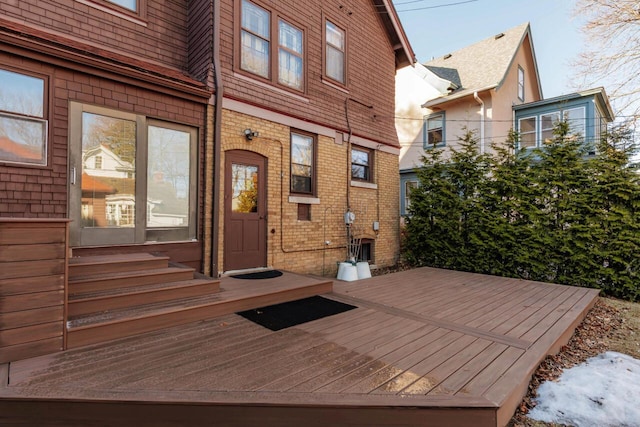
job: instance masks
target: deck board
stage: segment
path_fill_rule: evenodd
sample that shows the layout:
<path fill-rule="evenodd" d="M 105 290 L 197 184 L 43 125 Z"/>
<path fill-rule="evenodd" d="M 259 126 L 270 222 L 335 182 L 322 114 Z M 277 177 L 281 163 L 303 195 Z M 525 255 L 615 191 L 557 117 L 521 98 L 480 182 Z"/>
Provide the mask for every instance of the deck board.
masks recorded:
<path fill-rule="evenodd" d="M 464 426 L 505 426 L 526 390 L 531 374 L 547 353 L 557 351 L 594 303 L 598 291 L 529 281 L 428 268 L 423 268 L 352 282 L 336 281 L 328 298 L 356 305 L 357 309 L 274 332 L 233 314 L 55 354 L 3 365 L 11 383 L 0 390 L 0 413 L 10 414 L 24 421 L 33 421 L 40 407 L 64 417 L 65 411 L 88 416 L 94 414 L 120 421 L 137 409 L 142 415 L 135 418 L 139 426 L 142 420 L 159 425 L 179 425 L 161 418 L 167 405 L 197 426 L 215 417 L 222 425 L 248 425 L 257 422 L 283 426 L 349 425 Z M 220 291 L 223 297 L 235 298 L 265 293 L 263 300 L 300 280 L 291 274 L 283 278 L 254 281 L 223 278 Z M 105 411 L 97 402 L 113 402 Z"/>

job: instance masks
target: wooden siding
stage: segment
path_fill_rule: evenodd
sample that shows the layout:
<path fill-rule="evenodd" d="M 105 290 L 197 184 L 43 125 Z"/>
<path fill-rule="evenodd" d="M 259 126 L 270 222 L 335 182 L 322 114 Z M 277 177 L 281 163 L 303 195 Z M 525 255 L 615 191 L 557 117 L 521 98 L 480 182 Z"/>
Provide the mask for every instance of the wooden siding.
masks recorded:
<path fill-rule="evenodd" d="M 367 138 L 385 145 L 399 146 L 394 123 L 395 83 L 395 53 L 379 13 L 372 1 L 351 2 L 347 5 L 337 0 L 318 2 L 285 1 L 256 3 L 304 31 L 304 66 L 306 81 L 306 91 L 299 92 L 239 69 L 239 51 L 240 43 L 239 30 L 240 2 L 236 0 L 221 0 L 221 26 L 219 30 L 221 39 L 221 63 L 226 97 L 271 110 L 293 117 L 330 127 L 346 134 L 352 131 L 353 135 Z M 346 84 L 342 87 L 324 77 L 323 44 L 326 18 L 346 30 Z"/>
<path fill-rule="evenodd" d="M 62 350 L 64 346 L 64 333 L 65 289 L 67 265 L 67 252 L 68 220 L 28 220 L 0 218 L 0 363 L 36 356 Z"/>
<path fill-rule="evenodd" d="M 352 282 L 336 282 L 329 298 L 354 304 L 359 308 L 333 316 L 274 332 L 232 314 L 218 318 L 58 354 L 14 363 L 9 368 L 10 384 L 0 391 L 0 421 L 41 424 L 54 415 L 55 422 L 82 420 L 83 425 L 98 425 L 111 422 L 121 425 L 209 425 L 212 419 L 224 426 L 266 425 L 319 427 L 328 425 L 375 426 L 505 426 L 525 393 L 533 371 L 548 353 L 556 352 L 566 342 L 597 297 L 595 290 L 451 271 L 425 268 Z M 235 284 L 235 292 L 254 292 L 260 288 L 260 281 Z M 223 278 L 222 287 L 231 286 L 235 279 Z"/>
<path fill-rule="evenodd" d="M 81 2 L 74 0 L 22 0 L 18 2 L 0 2 L 0 15 L 55 34 L 63 34 L 73 40 L 81 40 L 114 51 L 121 52 L 134 58 L 139 58 L 159 62 L 183 70 L 186 63 L 187 47 L 187 2 L 180 0 L 166 0 L 161 2 L 146 0 L 146 14 L 133 19 L 128 19 L 125 13 L 112 12 L 107 8 L 96 8 L 91 5 L 101 6 L 109 3 L 90 0 Z"/>

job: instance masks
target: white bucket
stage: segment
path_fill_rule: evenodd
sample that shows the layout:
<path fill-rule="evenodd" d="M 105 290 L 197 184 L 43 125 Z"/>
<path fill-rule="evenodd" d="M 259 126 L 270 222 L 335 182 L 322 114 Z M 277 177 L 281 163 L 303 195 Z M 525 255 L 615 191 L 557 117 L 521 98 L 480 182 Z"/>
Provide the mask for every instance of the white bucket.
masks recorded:
<path fill-rule="evenodd" d="M 357 270 L 358 279 L 364 279 L 372 277 L 371 275 L 369 263 L 365 261 L 361 261 L 363 262 L 358 262 L 356 266 Z"/>
<path fill-rule="evenodd" d="M 348 262 L 340 262 L 338 270 L 337 279 L 345 281 L 351 281 L 358 280 L 358 272 L 356 266 Z"/>

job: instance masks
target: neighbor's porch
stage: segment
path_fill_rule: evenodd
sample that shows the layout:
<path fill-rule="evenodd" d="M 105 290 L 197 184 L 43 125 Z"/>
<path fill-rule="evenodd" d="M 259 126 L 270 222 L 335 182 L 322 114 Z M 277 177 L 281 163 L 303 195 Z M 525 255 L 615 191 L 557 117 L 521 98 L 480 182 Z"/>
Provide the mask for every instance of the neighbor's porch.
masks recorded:
<path fill-rule="evenodd" d="M 525 393 L 532 373 L 548 353 L 556 352 L 568 339 L 595 301 L 597 290 L 444 270 L 423 268 L 352 282 L 335 282 L 332 292 L 325 297 L 358 306 L 350 311 L 274 332 L 234 314 L 36 358 L 0 365 L 0 423 L 21 423 L 44 425 L 152 425 L 156 426 L 205 425 L 245 426 L 257 424 L 275 426 L 379 425 L 430 426 L 505 426 Z M 221 289 L 246 286 L 229 278 L 221 278 Z M 258 281 L 246 290 L 266 285 L 278 278 Z"/>

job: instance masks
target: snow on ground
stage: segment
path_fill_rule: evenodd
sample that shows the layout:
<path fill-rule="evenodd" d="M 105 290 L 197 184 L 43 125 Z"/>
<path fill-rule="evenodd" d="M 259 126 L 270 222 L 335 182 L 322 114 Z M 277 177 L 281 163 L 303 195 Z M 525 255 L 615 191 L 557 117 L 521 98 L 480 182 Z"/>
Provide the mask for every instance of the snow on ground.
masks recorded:
<path fill-rule="evenodd" d="M 565 370 L 558 380 L 544 382 L 538 389 L 538 396 L 535 407 L 527 416 L 535 420 L 553 423 L 561 423 L 577 427 L 640 427 L 640 361 L 624 354 L 613 352 L 606 352 L 590 359 L 570 369 Z"/>

